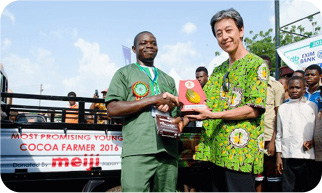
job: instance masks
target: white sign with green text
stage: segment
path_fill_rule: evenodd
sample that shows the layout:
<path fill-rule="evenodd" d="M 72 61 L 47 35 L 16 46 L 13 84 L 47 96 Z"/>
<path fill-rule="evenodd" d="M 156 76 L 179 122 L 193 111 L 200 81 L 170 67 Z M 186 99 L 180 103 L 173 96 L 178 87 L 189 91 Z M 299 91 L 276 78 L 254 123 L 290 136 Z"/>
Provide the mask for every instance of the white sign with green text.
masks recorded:
<path fill-rule="evenodd" d="M 310 65 L 315 64 L 322 66 L 322 35 L 321 35 L 310 38 L 291 44 L 278 48 L 277 51 L 282 60 L 293 70 L 303 70 Z"/>

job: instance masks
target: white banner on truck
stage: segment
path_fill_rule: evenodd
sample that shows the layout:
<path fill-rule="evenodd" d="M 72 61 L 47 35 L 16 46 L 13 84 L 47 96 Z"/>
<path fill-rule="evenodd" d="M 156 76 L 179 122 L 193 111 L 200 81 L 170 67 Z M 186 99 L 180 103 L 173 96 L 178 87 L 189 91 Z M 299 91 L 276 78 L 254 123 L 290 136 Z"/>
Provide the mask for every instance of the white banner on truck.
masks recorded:
<path fill-rule="evenodd" d="M 303 70 L 310 65 L 315 64 L 322 66 L 322 35 L 321 35 L 314 37 L 310 38 L 291 44 L 278 48 L 277 51 L 282 60 L 286 63 L 288 67 L 295 71 L 296 70 Z"/>
<path fill-rule="evenodd" d="M 40 172 L 75 171 L 89 171 L 93 167 L 102 167 L 102 170 L 119 170 L 121 167 L 121 157 L 123 139 L 121 132 L 108 132 L 106 135 L 104 131 L 69 130 L 66 135 L 63 130 L 48 130 L 26 129 L 20 134 L 17 129 L 2 129 L 1 134 L 1 173 L 13 173 L 15 169 L 28 169 L 28 172 Z"/>

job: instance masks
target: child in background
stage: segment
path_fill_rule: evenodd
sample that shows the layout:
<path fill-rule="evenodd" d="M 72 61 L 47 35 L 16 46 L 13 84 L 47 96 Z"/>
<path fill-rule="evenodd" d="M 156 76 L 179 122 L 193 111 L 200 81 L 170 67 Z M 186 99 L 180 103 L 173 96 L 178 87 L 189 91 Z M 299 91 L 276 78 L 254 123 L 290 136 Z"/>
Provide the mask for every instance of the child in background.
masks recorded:
<path fill-rule="evenodd" d="M 321 67 L 315 64 L 308 66 L 305 70 L 305 78 L 308 85 L 308 88 L 307 88 L 304 96 L 310 101 L 314 102 L 318 106 L 318 110 L 322 109 L 322 105 L 320 101 L 321 100 L 320 93 L 320 88 L 319 90 L 320 84 L 320 80 L 322 77 L 322 71 Z"/>
<path fill-rule="evenodd" d="M 289 78 L 287 77 L 281 77 L 278 81 L 283 85 L 285 92 L 284 99 L 284 103 L 288 98 L 289 100 L 288 85 L 287 83 Z"/>
<path fill-rule="evenodd" d="M 288 88 L 290 99 L 279 107 L 277 119 L 277 126 L 276 145 L 277 159 L 276 164 L 278 172 L 282 175 L 282 192 L 291 192 L 295 191 L 300 192 L 305 192 L 314 188 L 312 181 L 312 176 L 310 168 L 315 158 L 313 143 L 313 135 L 315 127 L 315 123 L 318 110 L 317 109 L 317 105 L 303 97 L 305 81 L 303 77 L 294 76 L 289 79 L 288 84 Z"/>

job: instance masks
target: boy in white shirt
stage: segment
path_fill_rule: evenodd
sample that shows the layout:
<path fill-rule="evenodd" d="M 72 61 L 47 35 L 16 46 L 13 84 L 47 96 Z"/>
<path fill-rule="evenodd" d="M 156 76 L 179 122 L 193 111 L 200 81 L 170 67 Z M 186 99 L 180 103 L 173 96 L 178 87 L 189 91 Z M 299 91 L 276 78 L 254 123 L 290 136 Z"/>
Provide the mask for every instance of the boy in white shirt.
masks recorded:
<path fill-rule="evenodd" d="M 290 97 L 290 100 L 279 107 L 277 118 L 277 132 L 275 144 L 276 144 L 277 159 L 276 164 L 278 172 L 282 174 L 282 192 L 305 192 L 314 188 L 312 184 L 312 176 L 310 167 L 315 157 L 313 145 L 313 135 L 315 127 L 315 121 L 318 110 L 317 109 L 317 105 L 303 97 L 305 91 L 304 87 L 305 81 L 303 77 L 294 76 L 289 79 L 288 84 L 288 89 Z"/>

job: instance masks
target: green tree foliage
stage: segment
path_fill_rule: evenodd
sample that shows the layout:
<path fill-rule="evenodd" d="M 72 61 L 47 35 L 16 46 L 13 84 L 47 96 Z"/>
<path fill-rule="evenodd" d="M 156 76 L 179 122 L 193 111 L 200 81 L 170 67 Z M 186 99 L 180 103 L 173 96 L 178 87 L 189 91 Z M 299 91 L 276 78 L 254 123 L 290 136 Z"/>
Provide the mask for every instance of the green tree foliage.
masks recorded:
<path fill-rule="evenodd" d="M 244 42 L 247 49 L 251 52 L 259 56 L 263 55 L 267 55 L 271 58 L 272 66 L 272 71 L 275 71 L 275 34 L 272 29 L 270 29 L 266 32 L 261 31 L 257 34 L 254 34 L 254 32 L 250 30 L 250 34 L 254 36 L 250 38 L 248 37 L 244 37 Z M 309 19 L 312 25 L 312 31 L 308 31 L 302 26 L 301 25 L 297 26 L 294 25 L 290 27 L 286 27 L 281 30 L 280 35 L 280 46 L 288 45 L 289 44 L 300 41 L 309 37 L 311 37 L 317 35 L 321 32 L 321 27 L 317 26 L 317 22 L 313 21 L 313 16 L 311 19 L 309 16 L 308 20 Z"/>

